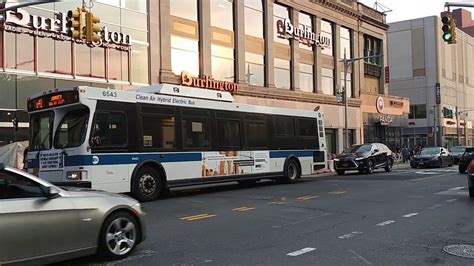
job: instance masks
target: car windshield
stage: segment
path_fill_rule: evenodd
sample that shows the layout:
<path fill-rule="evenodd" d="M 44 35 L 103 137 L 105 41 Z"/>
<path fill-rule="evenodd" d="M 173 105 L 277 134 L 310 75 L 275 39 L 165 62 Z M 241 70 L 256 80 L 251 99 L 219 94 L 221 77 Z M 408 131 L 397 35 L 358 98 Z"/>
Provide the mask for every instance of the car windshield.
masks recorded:
<path fill-rule="evenodd" d="M 87 124 L 89 116 L 89 111 L 85 106 L 80 109 L 74 110 L 66 114 L 57 128 L 54 140 L 54 144 L 55 148 L 61 149 L 65 148 L 76 147 L 80 145 L 84 142 L 87 129 Z"/>
<path fill-rule="evenodd" d="M 463 156 L 474 156 L 474 148 L 467 148 L 464 153 Z"/>
<path fill-rule="evenodd" d="M 423 155 L 432 155 L 440 153 L 440 149 L 438 148 L 426 148 L 422 150 L 420 154 Z"/>
<path fill-rule="evenodd" d="M 358 153 L 366 153 L 371 151 L 372 145 L 367 145 L 367 144 L 365 145 L 355 145 L 344 151 L 345 154 Z"/>
<path fill-rule="evenodd" d="M 465 151 L 466 149 L 466 147 L 452 147 L 451 150 L 451 152 L 456 153 L 461 153 Z"/>
<path fill-rule="evenodd" d="M 30 142 L 29 146 L 30 151 L 35 151 L 51 149 L 52 143 L 53 124 L 54 118 L 54 114 L 51 110 L 46 112 L 36 113 L 31 115 L 30 124 Z"/>

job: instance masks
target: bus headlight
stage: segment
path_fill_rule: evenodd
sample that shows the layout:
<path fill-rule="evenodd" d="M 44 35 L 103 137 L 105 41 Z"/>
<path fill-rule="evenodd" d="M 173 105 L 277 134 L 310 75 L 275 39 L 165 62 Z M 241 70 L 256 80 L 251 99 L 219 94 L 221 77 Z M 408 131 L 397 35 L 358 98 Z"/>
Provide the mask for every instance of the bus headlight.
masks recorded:
<path fill-rule="evenodd" d="M 66 174 L 66 179 L 71 180 L 83 180 L 87 179 L 87 172 L 85 171 L 67 171 Z"/>

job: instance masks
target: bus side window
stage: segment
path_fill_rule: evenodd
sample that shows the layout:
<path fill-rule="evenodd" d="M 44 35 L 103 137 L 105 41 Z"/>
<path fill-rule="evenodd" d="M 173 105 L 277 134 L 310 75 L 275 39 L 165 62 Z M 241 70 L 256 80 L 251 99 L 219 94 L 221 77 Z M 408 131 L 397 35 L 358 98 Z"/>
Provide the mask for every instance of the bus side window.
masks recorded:
<path fill-rule="evenodd" d="M 122 146 L 126 146 L 127 142 L 127 125 L 126 114 L 119 112 L 110 112 L 108 113 L 102 112 L 96 114 L 94 121 L 93 128 L 93 133 L 91 139 L 91 144 L 94 146 L 105 147 Z"/>

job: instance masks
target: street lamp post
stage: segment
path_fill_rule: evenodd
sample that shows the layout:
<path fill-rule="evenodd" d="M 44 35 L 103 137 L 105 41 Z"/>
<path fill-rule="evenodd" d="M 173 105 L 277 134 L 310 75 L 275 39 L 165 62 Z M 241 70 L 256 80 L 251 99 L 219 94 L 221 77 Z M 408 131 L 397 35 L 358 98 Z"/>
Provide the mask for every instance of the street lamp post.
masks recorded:
<path fill-rule="evenodd" d="M 344 56 L 342 60 L 339 62 L 342 62 L 344 67 L 344 84 L 343 89 L 345 106 L 344 104 L 345 111 L 344 109 L 345 133 L 344 144 L 344 148 L 348 148 L 349 146 L 349 140 L 348 119 L 348 106 L 347 83 L 347 74 L 349 66 L 351 66 L 354 62 L 370 58 L 375 58 L 384 56 L 382 54 L 362 57 L 357 58 L 347 59 L 346 51 L 344 48 Z"/>

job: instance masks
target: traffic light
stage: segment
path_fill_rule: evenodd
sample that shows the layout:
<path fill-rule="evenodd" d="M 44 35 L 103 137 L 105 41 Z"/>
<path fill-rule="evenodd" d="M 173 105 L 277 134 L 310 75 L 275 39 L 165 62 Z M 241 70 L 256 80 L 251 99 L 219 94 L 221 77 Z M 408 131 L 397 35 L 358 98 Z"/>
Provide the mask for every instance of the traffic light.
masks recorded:
<path fill-rule="evenodd" d="M 77 10 L 72 10 L 68 11 L 68 16 L 70 20 L 69 21 L 67 25 L 70 29 L 70 37 L 74 39 L 83 39 L 83 32 L 82 28 L 83 28 L 82 20 L 82 16 L 83 10 L 80 8 L 75 9 Z"/>
<path fill-rule="evenodd" d="M 86 15 L 86 38 L 87 42 L 96 42 L 100 41 L 101 37 L 98 34 L 101 30 L 99 25 L 100 19 L 99 17 L 95 17 L 91 12 L 87 12 Z"/>
<path fill-rule="evenodd" d="M 454 18 L 453 18 L 451 13 L 446 13 L 442 16 L 442 20 L 441 18 L 443 24 L 442 28 L 443 34 L 442 36 L 443 40 L 449 44 L 456 44 L 456 24 Z"/>

